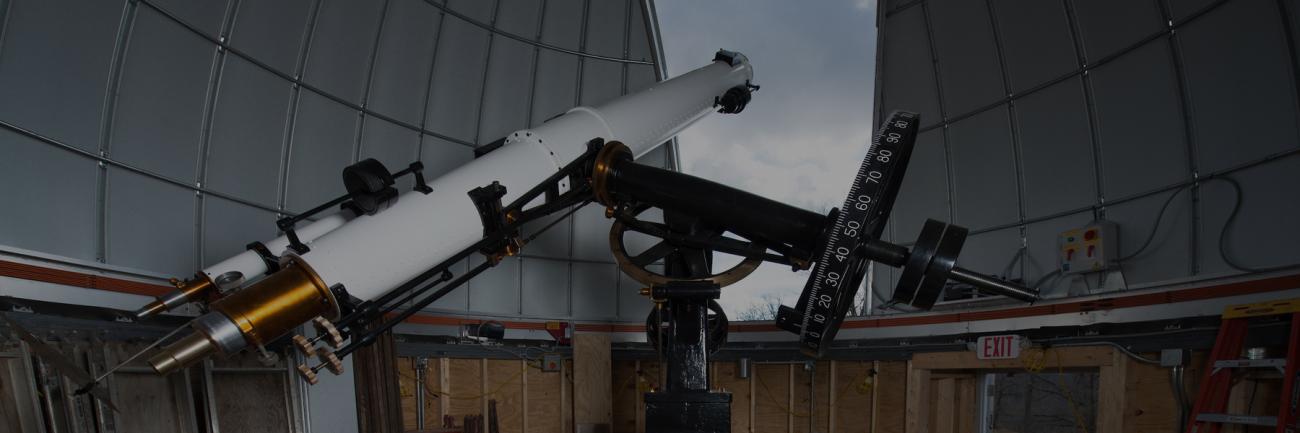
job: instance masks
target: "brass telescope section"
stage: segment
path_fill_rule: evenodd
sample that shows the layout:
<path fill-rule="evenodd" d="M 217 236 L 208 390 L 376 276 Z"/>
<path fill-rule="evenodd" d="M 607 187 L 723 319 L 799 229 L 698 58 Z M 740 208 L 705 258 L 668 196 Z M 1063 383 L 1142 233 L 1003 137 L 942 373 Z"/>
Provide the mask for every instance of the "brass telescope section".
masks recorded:
<path fill-rule="evenodd" d="M 166 374 L 193 364 L 214 353 L 219 351 L 218 345 L 202 332 L 194 332 L 175 343 L 163 349 L 161 353 L 150 358 L 148 362 L 155 371 L 160 374 Z"/>
<path fill-rule="evenodd" d="M 171 310 L 184 304 L 208 296 L 215 291 L 215 285 L 209 276 L 201 271 L 191 278 L 183 281 L 172 278 L 170 282 L 177 290 L 165 294 L 158 297 L 135 312 L 135 317 L 141 320 Z"/>
<path fill-rule="evenodd" d="M 216 353 L 232 353 L 250 345 L 260 346 L 269 342 L 317 316 L 337 318 L 340 311 L 333 294 L 317 274 L 301 258 L 289 257 L 278 271 L 250 286 L 211 304 L 212 312 L 198 318 L 191 325 L 194 333 L 163 349 L 148 362 L 161 375 L 187 366 Z"/>
<path fill-rule="evenodd" d="M 591 178 L 591 185 L 595 201 L 609 208 L 614 207 L 615 203 L 608 190 L 608 174 L 615 162 L 622 160 L 631 160 L 633 156 L 629 148 L 624 144 L 618 141 L 611 141 L 598 151 L 594 161 Z"/>
<path fill-rule="evenodd" d="M 221 313 L 233 321 L 250 344 L 263 345 L 317 316 L 337 318 L 339 311 L 338 305 L 331 291 L 315 272 L 301 259 L 291 256 L 280 270 L 266 277 L 254 285 L 233 294 L 212 305 L 212 309 Z"/>

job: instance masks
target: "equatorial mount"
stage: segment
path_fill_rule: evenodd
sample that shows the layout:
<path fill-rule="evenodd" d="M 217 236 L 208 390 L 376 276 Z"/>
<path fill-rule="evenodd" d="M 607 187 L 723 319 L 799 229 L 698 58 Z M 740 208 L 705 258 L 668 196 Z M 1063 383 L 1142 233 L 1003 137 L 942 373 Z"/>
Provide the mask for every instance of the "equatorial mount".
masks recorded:
<path fill-rule="evenodd" d="M 917 114 L 899 111 L 892 114 L 877 134 L 855 178 L 843 206 L 822 215 L 690 175 L 634 163 L 631 153 L 618 142 L 610 142 L 598 153 L 593 164 L 591 183 L 594 200 L 606 206 L 606 216 L 616 219 L 610 234 L 611 250 L 624 273 L 650 287 L 683 281 L 705 281 L 722 287 L 748 275 L 763 261 L 783 264 L 795 270 L 813 269 L 795 308 L 782 306 L 775 321 L 778 327 L 800 335 L 801 349 L 813 356 L 820 356 L 828 342 L 834 340 L 872 261 L 904 269 L 893 300 L 926 309 L 933 306 L 948 279 L 969 283 L 981 291 L 1029 302 L 1038 299 L 1035 291 L 958 267 L 957 258 L 967 233 L 965 228 L 930 220 L 912 249 L 880 240 L 914 145 L 919 119 Z M 674 278 L 651 270 L 650 265 L 683 249 L 715 251 L 740 256 L 741 263 L 720 272 L 694 273 L 692 278 Z M 652 206 L 668 214 L 686 215 L 699 222 L 689 230 L 637 218 Z M 625 238 L 627 232 L 635 232 L 658 239 L 642 252 L 629 252 Z"/>
<path fill-rule="evenodd" d="M 325 369 L 335 370 L 331 359 L 344 357 L 415 313 L 520 249 L 529 239 L 519 238 L 519 228 L 530 221 L 594 201 L 606 206 L 606 216 L 615 219 L 610 236 L 611 250 L 623 272 L 647 286 L 647 294 L 662 306 L 661 315 L 646 320 L 652 342 L 662 332 L 682 333 L 683 318 L 689 316 L 704 340 L 700 354 L 718 347 L 726 340 L 726 317 L 714 301 L 720 288 L 747 276 L 762 262 L 778 263 L 794 270 L 814 269 L 796 308 L 782 307 L 776 320 L 777 326 L 798 334 L 805 353 L 819 357 L 825 344 L 834 338 L 871 261 L 904 269 L 894 300 L 928 309 L 941 294 L 944 280 L 964 281 L 983 291 L 1032 302 L 1037 292 L 957 267 L 956 257 L 965 239 L 966 229 L 931 220 L 912 249 L 879 240 L 915 138 L 917 117 L 912 113 L 894 113 L 873 144 L 843 207 L 823 215 L 683 173 L 638 164 L 623 143 L 592 139 L 584 153 L 508 204 L 500 202 L 505 193 L 499 184 L 489 184 L 468 192 L 483 222 L 483 238 L 378 298 L 356 304 L 315 339 L 294 341 L 301 350 L 322 355 L 316 344 L 323 340 L 332 347 L 317 366 L 304 368 L 312 373 Z M 449 267 L 476 252 L 489 258 L 462 275 L 452 275 Z M 658 239 L 642 252 L 631 252 L 625 237 L 630 231 Z M 719 272 L 712 272 L 714 251 L 742 257 L 739 264 Z M 653 207 L 663 211 L 665 222 L 645 220 L 640 215 Z M 664 262 L 664 271 L 652 270 L 651 265 Z M 348 340 L 340 348 L 339 334 Z M 683 372 L 683 380 L 694 377 Z"/>

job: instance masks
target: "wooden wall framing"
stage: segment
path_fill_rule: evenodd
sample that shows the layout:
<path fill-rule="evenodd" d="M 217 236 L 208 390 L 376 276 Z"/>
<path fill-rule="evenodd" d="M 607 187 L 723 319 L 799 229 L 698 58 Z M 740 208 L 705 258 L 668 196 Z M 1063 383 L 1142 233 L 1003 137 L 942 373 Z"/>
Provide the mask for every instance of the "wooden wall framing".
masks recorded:
<path fill-rule="evenodd" d="M 425 375 L 425 425 L 421 427 L 416 422 L 416 360 L 412 358 L 399 358 L 398 367 L 402 400 L 404 428 L 408 431 L 441 427 L 444 415 L 451 415 L 459 426 L 466 415 L 487 414 L 488 400 L 496 400 L 500 430 L 504 433 L 557 433 L 571 431 L 572 419 L 572 405 L 567 396 L 572 394 L 573 363 L 565 361 L 560 372 L 544 372 L 536 362 L 519 359 L 488 359 L 432 358 L 427 361 Z"/>
<path fill-rule="evenodd" d="M 712 388 L 733 393 L 732 422 L 733 432 L 756 433 L 952 433 L 977 431 L 977 404 L 969 396 L 978 391 L 978 372 L 1025 370 L 1023 360 L 977 360 L 972 352 L 917 353 L 910 361 L 818 361 L 810 373 L 802 362 L 752 364 L 749 378 L 740 378 L 736 361 L 716 362 L 711 365 Z M 426 384 L 431 395 L 425 399 L 426 428 L 438 427 L 443 414 L 454 415 L 458 424 L 464 415 L 486 413 L 486 399 L 497 399 L 502 432 L 575 432 L 575 396 L 588 391 L 577 391 L 574 363 L 566 361 L 561 373 L 548 373 L 524 360 L 434 358 L 427 363 Z M 1091 433 L 1133 432 L 1174 433 L 1179 411 L 1172 397 L 1169 369 L 1136 361 L 1107 346 L 1050 348 L 1045 358 L 1045 371 L 1061 369 L 1097 369 L 1100 383 L 1096 431 Z M 660 385 L 661 369 L 656 361 L 612 361 L 604 383 L 612 394 L 608 400 L 610 431 L 618 433 L 642 433 L 645 428 L 643 394 Z M 397 362 L 402 381 L 403 411 L 406 428 L 414 430 L 414 360 L 405 357 Z M 1186 372 L 1186 388 L 1192 396 L 1203 373 L 1203 354 L 1197 353 Z M 950 407 L 955 416 L 935 417 L 935 406 Z"/>

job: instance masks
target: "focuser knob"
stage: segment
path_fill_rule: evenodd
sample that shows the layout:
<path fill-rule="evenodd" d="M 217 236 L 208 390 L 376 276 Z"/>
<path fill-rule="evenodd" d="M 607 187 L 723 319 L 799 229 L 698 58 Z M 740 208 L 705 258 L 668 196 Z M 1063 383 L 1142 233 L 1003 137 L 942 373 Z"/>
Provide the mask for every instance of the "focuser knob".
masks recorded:
<path fill-rule="evenodd" d="M 333 374 L 337 375 L 341 375 L 344 370 L 342 362 L 340 358 L 329 348 L 321 347 L 316 350 L 318 355 L 322 360 L 322 365 Z"/>
<path fill-rule="evenodd" d="M 340 331 L 332 323 L 323 317 L 317 316 L 312 321 L 315 328 L 319 336 L 326 341 L 328 345 L 336 349 L 341 348 L 343 344 L 344 339 Z"/>
<path fill-rule="evenodd" d="M 314 344 L 305 337 L 301 335 L 294 335 L 292 338 L 292 342 L 295 348 L 306 357 L 311 357 L 315 355 Z"/>
<path fill-rule="evenodd" d="M 319 381 L 318 376 L 314 370 L 305 364 L 299 364 L 296 368 L 300 375 L 311 385 L 316 385 Z"/>

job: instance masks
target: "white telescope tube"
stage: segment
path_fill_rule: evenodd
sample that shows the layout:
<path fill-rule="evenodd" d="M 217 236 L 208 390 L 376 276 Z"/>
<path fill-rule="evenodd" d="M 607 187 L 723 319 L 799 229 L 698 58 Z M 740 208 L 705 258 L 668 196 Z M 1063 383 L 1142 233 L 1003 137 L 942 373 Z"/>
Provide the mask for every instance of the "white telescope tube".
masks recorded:
<path fill-rule="evenodd" d="M 212 291 L 223 289 L 218 287 L 230 280 L 241 280 L 246 283 L 256 279 L 269 271 L 266 263 L 256 251 L 246 250 L 241 253 L 201 270 L 197 275 L 185 281 L 171 280 L 177 290 L 161 295 L 135 312 L 136 319 L 144 319 L 173 309 L 206 296 Z M 295 230 L 301 242 L 309 242 L 343 225 L 350 220 L 351 212 L 341 211 L 322 218 Z M 272 254 L 286 250 L 290 244 L 288 236 L 281 236 L 263 243 Z"/>
<path fill-rule="evenodd" d="M 640 92 L 618 98 L 598 108 L 578 107 L 536 128 L 515 132 L 509 136 L 504 146 L 429 183 L 434 191 L 427 195 L 409 191 L 388 209 L 372 216 L 362 216 L 309 244 L 311 252 L 303 257 L 327 285 L 342 284 L 351 295 L 364 300 L 374 299 L 481 239 L 484 229 L 467 191 L 497 181 L 508 188 L 502 203 L 508 203 L 554 173 L 585 151 L 587 142 L 594 138 L 623 141 L 637 157 L 648 152 L 691 124 L 714 110 L 714 100 L 733 87 L 745 85 L 752 77 L 752 68 L 741 55 L 733 65 L 718 61 Z"/>
<path fill-rule="evenodd" d="M 268 271 L 265 263 L 258 254 L 250 250 L 247 250 L 223 261 L 206 268 L 202 272 L 211 278 L 215 279 L 232 271 L 241 273 L 243 277 L 251 279 Z M 295 229 L 300 241 L 307 243 L 342 226 L 350 219 L 347 215 L 351 215 L 351 211 L 340 211 L 321 218 L 307 225 Z M 285 251 L 290 243 L 287 236 L 280 236 L 263 244 L 273 253 Z"/>
<path fill-rule="evenodd" d="M 283 269 L 242 290 L 211 305 L 213 311 L 192 322 L 196 332 L 170 346 L 149 361 L 159 373 L 168 373 L 217 352 L 231 353 L 252 345 L 263 345 L 316 316 L 335 317 L 339 312 L 335 293 L 338 286 L 360 300 L 373 300 L 482 239 L 484 228 L 468 191 L 497 182 L 508 189 L 501 202 L 509 203 L 583 154 L 590 139 L 621 140 L 636 156 L 644 155 L 715 109 L 715 102 L 733 88 L 747 86 L 752 78 L 752 68 L 743 55 L 724 51 L 710 64 L 637 93 L 619 97 L 599 107 L 576 107 L 538 127 L 511 133 L 501 147 L 428 183 L 431 193 L 407 192 L 377 214 L 359 216 L 312 240 L 302 237 L 310 251 L 301 255 L 285 249 L 282 261 Z M 239 259 L 238 267 L 254 267 L 255 256 Z"/>

